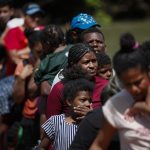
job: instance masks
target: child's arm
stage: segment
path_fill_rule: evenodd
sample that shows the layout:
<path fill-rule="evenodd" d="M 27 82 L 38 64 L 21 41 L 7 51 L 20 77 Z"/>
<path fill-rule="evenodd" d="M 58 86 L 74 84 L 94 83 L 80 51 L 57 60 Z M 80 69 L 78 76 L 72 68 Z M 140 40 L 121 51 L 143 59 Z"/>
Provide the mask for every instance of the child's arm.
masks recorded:
<path fill-rule="evenodd" d="M 38 150 L 46 150 L 50 147 L 49 146 L 52 142 L 50 138 L 49 138 L 45 132 L 44 131 L 44 135 L 39 146 L 38 145 Z"/>

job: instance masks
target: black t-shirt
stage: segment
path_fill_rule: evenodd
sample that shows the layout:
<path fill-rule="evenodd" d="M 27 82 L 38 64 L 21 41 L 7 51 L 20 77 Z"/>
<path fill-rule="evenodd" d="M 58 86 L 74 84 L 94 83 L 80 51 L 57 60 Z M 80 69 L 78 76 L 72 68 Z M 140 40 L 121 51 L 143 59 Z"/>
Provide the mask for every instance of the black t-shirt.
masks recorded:
<path fill-rule="evenodd" d="M 88 150 L 90 146 L 96 137 L 97 134 L 99 130 L 102 126 L 102 123 L 104 119 L 103 113 L 101 108 L 97 109 L 96 109 L 89 113 L 87 115 L 82 122 L 81 122 L 77 132 L 73 141 L 71 145 L 69 150 Z M 120 149 L 119 138 L 118 140 L 118 135 L 115 135 L 115 136 L 110 144 L 108 150 L 118 150 Z"/>

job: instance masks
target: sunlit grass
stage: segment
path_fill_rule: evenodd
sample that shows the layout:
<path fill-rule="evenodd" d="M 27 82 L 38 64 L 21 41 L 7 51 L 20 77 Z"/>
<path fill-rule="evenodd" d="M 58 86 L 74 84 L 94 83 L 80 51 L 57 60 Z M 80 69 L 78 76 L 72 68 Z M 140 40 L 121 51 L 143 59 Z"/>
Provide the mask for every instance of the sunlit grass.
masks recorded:
<path fill-rule="evenodd" d="M 104 33 L 107 46 L 108 52 L 109 55 L 110 53 L 110 56 L 113 56 L 115 52 L 119 49 L 119 39 L 121 34 L 125 32 L 130 32 L 135 36 L 136 40 L 140 42 L 141 43 L 146 40 L 150 40 L 150 19 L 148 20 L 132 21 L 116 22 L 113 23 L 108 25 L 104 25 L 102 26 L 102 30 Z"/>

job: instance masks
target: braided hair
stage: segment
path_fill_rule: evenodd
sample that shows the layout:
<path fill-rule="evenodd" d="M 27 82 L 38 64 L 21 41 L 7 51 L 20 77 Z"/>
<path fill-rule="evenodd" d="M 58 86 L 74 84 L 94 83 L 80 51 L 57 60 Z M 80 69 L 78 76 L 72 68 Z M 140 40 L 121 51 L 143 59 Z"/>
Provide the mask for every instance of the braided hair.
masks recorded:
<path fill-rule="evenodd" d="M 92 52 L 90 51 L 94 52 L 93 48 L 92 48 L 87 44 L 82 43 L 78 43 L 76 44 L 70 48 L 68 56 L 68 67 L 72 67 L 73 65 L 78 63 L 81 58 L 87 53 Z"/>

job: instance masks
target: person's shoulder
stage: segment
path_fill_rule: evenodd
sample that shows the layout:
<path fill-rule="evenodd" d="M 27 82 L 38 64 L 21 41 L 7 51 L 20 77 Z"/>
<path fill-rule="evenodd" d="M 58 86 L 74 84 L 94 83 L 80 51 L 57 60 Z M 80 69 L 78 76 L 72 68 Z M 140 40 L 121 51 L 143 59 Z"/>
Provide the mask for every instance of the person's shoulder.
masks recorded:
<path fill-rule="evenodd" d="M 104 104 L 103 109 L 103 111 L 106 110 L 108 111 L 106 112 L 110 111 L 108 112 L 113 113 L 117 112 L 121 114 L 124 114 L 125 110 L 133 105 L 134 101 L 132 97 L 128 91 L 124 89 L 122 89 L 122 90 L 107 100 L 108 101 Z"/>
<path fill-rule="evenodd" d="M 97 108 L 99 109 L 95 109 L 87 114 L 84 120 L 91 124 L 94 124 L 92 125 L 97 126 L 98 129 L 100 125 L 100 124 L 103 120 L 104 118 L 102 110 L 102 108 Z"/>
<path fill-rule="evenodd" d="M 53 88 L 63 89 L 62 88 L 64 87 L 64 83 L 63 85 L 62 81 L 60 81 L 56 83 Z"/>
<path fill-rule="evenodd" d="M 95 83 L 99 84 L 100 83 L 108 84 L 109 82 L 109 80 L 107 80 L 99 76 L 95 76 L 94 79 L 95 77 Z"/>

